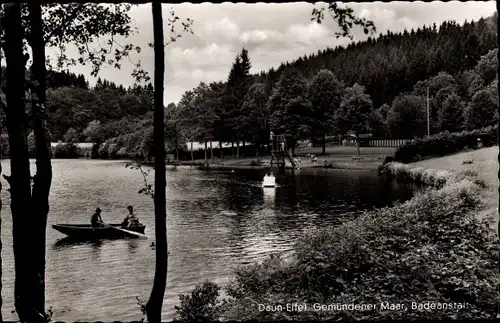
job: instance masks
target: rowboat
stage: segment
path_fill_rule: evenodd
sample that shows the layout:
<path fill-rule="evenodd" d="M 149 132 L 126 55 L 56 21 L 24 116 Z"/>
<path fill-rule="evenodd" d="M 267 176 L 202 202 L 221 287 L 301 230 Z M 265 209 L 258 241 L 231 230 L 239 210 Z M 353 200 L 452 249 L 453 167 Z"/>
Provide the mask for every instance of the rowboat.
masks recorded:
<path fill-rule="evenodd" d="M 80 240 L 107 239 L 125 238 L 129 237 L 134 238 L 139 236 L 137 234 L 144 235 L 145 229 L 145 225 L 140 224 L 135 227 L 127 227 L 126 229 L 122 228 L 121 224 L 109 224 L 105 226 L 94 227 L 89 224 L 55 224 L 51 226 L 56 230 L 72 238 Z"/>

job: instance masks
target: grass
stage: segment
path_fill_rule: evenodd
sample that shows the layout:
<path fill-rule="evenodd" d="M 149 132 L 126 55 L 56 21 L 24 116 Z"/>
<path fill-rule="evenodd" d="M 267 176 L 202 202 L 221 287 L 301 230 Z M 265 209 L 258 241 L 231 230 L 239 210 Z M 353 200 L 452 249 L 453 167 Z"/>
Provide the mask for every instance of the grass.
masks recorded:
<path fill-rule="evenodd" d="M 398 147 L 360 147 L 360 155 L 365 156 L 380 156 L 393 155 Z M 357 155 L 357 148 L 352 146 L 327 146 L 325 152 L 326 156 L 352 156 Z M 296 153 L 305 153 L 303 154 L 312 153 L 318 155 L 318 159 L 322 151 L 322 147 L 315 147 L 311 148 L 296 149 Z"/>
<path fill-rule="evenodd" d="M 492 226 L 498 227 L 498 217 L 496 214 L 496 208 L 498 205 L 498 172 L 499 168 L 498 159 L 498 155 L 499 149 L 497 145 L 493 147 L 485 148 L 467 152 L 461 153 L 439 158 L 425 160 L 409 164 L 413 167 L 419 167 L 427 169 L 435 169 L 448 170 L 458 172 L 469 171 L 473 171 L 478 174 L 478 178 L 486 183 L 487 187 L 482 193 L 485 201 L 485 208 L 479 215 L 493 221 Z M 472 164 L 462 163 L 465 161 L 472 161 Z"/>
<path fill-rule="evenodd" d="M 262 263 L 240 268 L 234 280 L 227 288 L 228 299 L 219 309 L 219 317 L 231 320 L 267 320 L 412 319 L 446 319 L 495 318 L 500 297 L 497 291 L 499 280 L 497 264 L 500 249 L 496 235 L 486 221 L 477 217 L 476 213 L 484 208 L 483 187 L 480 175 L 472 171 L 448 173 L 428 172 L 422 169 L 414 172 L 421 180 L 438 185 L 418 193 L 410 200 L 390 208 L 384 208 L 367 212 L 355 219 L 336 227 L 316 230 L 302 237 L 295 247 L 293 257 L 287 260 L 275 254 Z M 313 311 L 313 304 L 336 304 L 373 304 L 377 307 L 365 311 L 347 310 Z M 308 304 L 310 311 L 262 311 L 259 305 L 278 306 L 293 303 Z M 445 304 L 448 308 L 436 310 L 412 309 L 411 304 L 423 304 L 427 302 L 434 304 Z M 382 302 L 405 304 L 408 310 L 389 310 L 381 308 Z M 461 309 L 456 304 L 467 307 Z"/>
<path fill-rule="evenodd" d="M 395 152 L 396 148 L 392 147 L 368 147 L 360 149 L 361 160 L 353 160 L 353 156 L 357 156 L 357 148 L 348 146 L 335 146 L 333 147 L 327 147 L 325 155 L 320 155 L 321 151 L 321 147 L 314 147 L 312 151 L 317 157 L 317 164 L 313 164 L 309 158 L 304 157 L 300 157 L 301 161 L 301 168 L 319 167 L 323 167 L 325 159 L 330 168 L 339 169 L 376 169 L 382 162 L 386 156 L 391 155 Z M 259 157 L 246 157 L 236 158 L 227 156 L 223 159 L 217 159 L 218 164 L 210 164 L 210 167 L 215 169 L 240 168 L 266 168 L 270 167 L 271 156 Z M 296 150 L 296 154 L 307 154 L 312 150 L 302 149 L 304 150 Z M 204 163 L 204 159 L 197 159 L 192 163 L 201 165 Z M 181 164 L 189 164 L 191 161 L 186 161 Z M 209 163 L 212 161 L 209 158 Z"/>

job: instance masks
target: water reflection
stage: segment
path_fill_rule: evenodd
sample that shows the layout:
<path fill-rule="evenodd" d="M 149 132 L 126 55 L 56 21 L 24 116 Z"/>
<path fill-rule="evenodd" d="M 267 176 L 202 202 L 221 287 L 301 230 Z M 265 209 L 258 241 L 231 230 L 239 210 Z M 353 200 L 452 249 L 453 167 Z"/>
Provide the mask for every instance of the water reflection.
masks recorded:
<path fill-rule="evenodd" d="M 396 200 L 405 200 L 412 196 L 413 186 L 395 185 L 377 176 L 376 172 L 356 171 L 328 171 L 303 169 L 299 172 L 277 176 L 278 188 L 263 189 L 261 185 L 265 170 L 248 170 L 209 172 L 178 168 L 168 171 L 167 199 L 169 258 L 169 271 L 163 319 L 170 320 L 180 293 L 187 293 L 197 284 L 208 279 L 218 283 L 227 281 L 237 266 L 261 260 L 269 253 L 291 250 L 295 242 L 305 231 L 340 223 L 344 217 L 353 217 L 364 209 L 387 205 Z M 85 160 L 53 160 L 54 176 L 47 236 L 48 241 L 46 291 L 47 303 L 54 306 L 54 319 L 65 321 L 102 321 L 111 320 L 129 321 L 138 320 L 142 317 L 135 298 L 148 299 L 153 280 L 155 255 L 151 243 L 154 239 L 154 211 L 152 199 L 136 193 L 143 183 L 139 172 L 128 169 L 120 162 Z M 106 210 L 103 216 L 108 223 L 119 223 L 123 219 L 124 207 L 133 204 L 150 240 L 134 239 L 107 240 L 96 242 L 71 241 L 50 227 L 56 223 L 87 223 L 89 214 L 99 204 Z M 13 263 L 10 214 L 5 214 L 2 222 L 3 298 L 3 318 L 7 320 L 18 319 L 9 312 L 13 309 Z M 4 205 L 8 205 L 8 193 L 2 191 L 1 195 Z M 7 173 L 9 163 L 3 163 Z M 4 208 L 5 213 L 11 210 Z"/>
<path fill-rule="evenodd" d="M 264 187 L 263 189 L 262 187 L 264 201 L 266 204 L 271 205 L 271 204 L 274 206 L 276 195 L 276 191 L 280 188 L 270 187 Z"/>
<path fill-rule="evenodd" d="M 67 248 L 72 248 L 79 245 L 87 245 L 93 247 L 100 247 L 104 241 L 100 240 L 85 240 L 77 239 L 70 237 L 66 237 L 56 241 L 53 246 L 53 250 L 61 250 Z"/>

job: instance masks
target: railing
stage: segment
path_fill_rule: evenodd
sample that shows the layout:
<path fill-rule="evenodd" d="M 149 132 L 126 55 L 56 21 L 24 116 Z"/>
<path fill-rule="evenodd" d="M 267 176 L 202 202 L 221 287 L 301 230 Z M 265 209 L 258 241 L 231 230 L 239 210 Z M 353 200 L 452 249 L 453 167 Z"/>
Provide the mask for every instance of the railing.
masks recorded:
<path fill-rule="evenodd" d="M 408 142 L 412 141 L 412 139 L 386 139 L 370 138 L 365 140 L 369 141 L 368 142 L 368 147 L 399 147 L 407 143 Z"/>

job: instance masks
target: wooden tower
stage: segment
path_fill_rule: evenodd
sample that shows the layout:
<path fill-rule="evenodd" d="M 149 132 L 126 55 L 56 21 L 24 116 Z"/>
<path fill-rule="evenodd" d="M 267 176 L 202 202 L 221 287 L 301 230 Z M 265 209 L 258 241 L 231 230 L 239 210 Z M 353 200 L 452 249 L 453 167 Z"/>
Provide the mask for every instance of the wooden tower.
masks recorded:
<path fill-rule="evenodd" d="M 292 157 L 289 153 L 287 148 L 285 139 L 284 135 L 274 135 L 271 131 L 270 141 L 271 139 L 271 167 L 275 166 L 279 169 L 285 169 L 287 159 L 290 162 L 293 169 L 296 167 L 295 163 Z"/>

